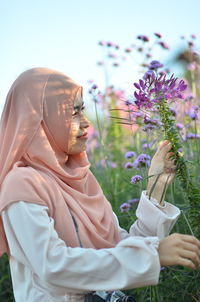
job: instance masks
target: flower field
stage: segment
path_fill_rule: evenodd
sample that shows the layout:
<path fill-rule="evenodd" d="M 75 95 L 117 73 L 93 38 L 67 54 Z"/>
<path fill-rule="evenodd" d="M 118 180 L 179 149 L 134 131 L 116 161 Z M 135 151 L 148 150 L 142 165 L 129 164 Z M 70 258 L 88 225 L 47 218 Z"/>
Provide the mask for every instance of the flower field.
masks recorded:
<path fill-rule="evenodd" d="M 172 143 L 175 161 L 177 165 L 177 176 L 166 192 L 166 200 L 181 208 L 181 216 L 172 231 L 187 234 L 192 234 L 200 238 L 200 100 L 200 57 L 198 51 L 198 40 L 193 34 L 189 37 L 181 37 L 182 48 L 174 54 L 159 32 L 150 37 L 143 35 L 137 35 L 135 43 L 123 48 L 114 42 L 100 41 L 99 46 L 103 51 L 104 56 L 97 63 L 102 70 L 102 74 L 105 78 L 105 87 L 101 88 L 94 80 L 88 83 L 88 93 L 87 98 L 94 113 L 88 112 L 89 117 L 93 125 L 90 129 L 87 152 L 91 163 L 91 169 L 97 178 L 107 198 L 111 203 L 122 227 L 128 230 L 132 222 L 136 219 L 135 214 L 141 191 L 146 189 L 148 177 L 148 169 L 153 155 L 159 143 L 165 139 L 169 139 Z M 155 302 L 187 302 L 200 301 L 200 269 L 190 270 L 177 266 L 161 269 L 159 285 L 144 288 L 134 289 L 133 293 L 138 302 L 148 301 Z M 9 302 L 13 301 L 10 277 L 7 260 L 5 256 L 0 259 L 0 302 Z M 120 69 L 128 62 L 139 72 L 137 78 L 133 78 L 128 91 L 112 82 L 111 75 L 115 73 L 120 73 Z M 159 174 L 156 180 L 159 181 Z"/>
<path fill-rule="evenodd" d="M 98 88 L 98 83 L 92 83 L 89 90 L 89 94 L 94 106 L 96 113 L 94 121 L 96 123 L 89 142 L 88 151 L 92 169 L 119 218 L 121 226 L 128 229 L 135 218 L 135 212 L 139 199 L 141 190 L 145 190 L 147 183 L 147 174 L 151 159 L 158 145 L 162 140 L 167 139 L 172 142 L 172 149 L 177 167 L 176 178 L 166 192 L 166 200 L 178 206 L 181 210 L 181 216 L 172 231 L 187 234 L 192 234 L 200 238 L 200 115 L 199 111 L 200 99 L 200 59 L 197 49 L 197 39 L 193 34 L 189 38 L 181 37 L 183 46 L 178 54 L 173 58 L 171 49 L 163 40 L 161 34 L 155 33 L 153 39 L 143 35 L 137 37 L 138 43 L 122 50 L 132 60 L 140 55 L 141 61 L 137 64 L 133 62 L 133 68 L 138 68 L 138 78 L 134 78 L 128 93 L 113 83 L 102 90 Z M 161 269 L 159 285 L 137 289 L 133 291 L 138 301 L 151 301 L 155 302 L 170 301 L 181 301 L 185 302 L 200 301 L 200 269 L 191 270 L 176 266 Z M 120 73 L 121 62 L 119 53 L 120 47 L 114 43 L 101 41 L 99 46 L 104 48 L 104 59 L 98 64 L 103 68 L 109 82 L 109 69 L 115 68 Z M 158 48 L 160 48 L 159 62 L 153 52 L 158 53 Z M 159 181 L 159 174 L 156 180 Z"/>

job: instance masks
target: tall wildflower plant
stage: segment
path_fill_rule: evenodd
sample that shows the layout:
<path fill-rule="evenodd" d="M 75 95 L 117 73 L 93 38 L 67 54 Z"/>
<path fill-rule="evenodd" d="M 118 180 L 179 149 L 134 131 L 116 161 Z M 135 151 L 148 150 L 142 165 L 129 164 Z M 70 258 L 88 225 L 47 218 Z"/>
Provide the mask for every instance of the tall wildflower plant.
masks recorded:
<path fill-rule="evenodd" d="M 145 73 L 142 79 L 140 79 L 138 83 L 133 83 L 136 89 L 134 93 L 135 100 L 135 104 L 139 110 L 144 110 L 147 114 L 153 112 L 157 114 L 161 122 L 161 128 L 165 139 L 170 141 L 172 145 L 172 150 L 176 165 L 176 174 L 185 195 L 189 203 L 190 208 L 189 215 L 189 221 L 195 235 L 200 238 L 200 188 L 194 183 L 190 164 L 179 151 L 182 147 L 180 135 L 176 125 L 176 121 L 173 113 L 170 109 L 170 104 L 177 101 L 179 99 L 185 99 L 183 94 L 187 87 L 186 83 L 182 80 L 179 80 L 172 75 L 169 77 L 163 72 L 158 73 L 157 69 L 163 66 L 159 61 L 152 61 L 150 65 L 150 70 Z"/>

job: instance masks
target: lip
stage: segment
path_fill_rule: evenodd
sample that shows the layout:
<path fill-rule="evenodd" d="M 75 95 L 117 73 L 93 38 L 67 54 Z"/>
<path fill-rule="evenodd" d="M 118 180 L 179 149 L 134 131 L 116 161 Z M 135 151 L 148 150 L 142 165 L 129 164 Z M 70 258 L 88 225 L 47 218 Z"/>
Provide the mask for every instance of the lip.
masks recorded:
<path fill-rule="evenodd" d="M 87 139 L 88 137 L 88 136 L 87 132 L 83 134 L 77 137 L 77 138 L 82 139 Z"/>

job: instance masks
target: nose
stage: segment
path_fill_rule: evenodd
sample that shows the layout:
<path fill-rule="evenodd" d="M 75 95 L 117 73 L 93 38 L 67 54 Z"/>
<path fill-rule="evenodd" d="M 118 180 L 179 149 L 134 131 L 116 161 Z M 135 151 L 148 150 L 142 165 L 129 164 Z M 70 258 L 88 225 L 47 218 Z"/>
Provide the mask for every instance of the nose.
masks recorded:
<path fill-rule="evenodd" d="M 88 128 L 89 126 L 89 122 L 87 118 L 83 115 L 82 116 L 81 121 L 80 125 L 81 123 L 81 128 Z"/>

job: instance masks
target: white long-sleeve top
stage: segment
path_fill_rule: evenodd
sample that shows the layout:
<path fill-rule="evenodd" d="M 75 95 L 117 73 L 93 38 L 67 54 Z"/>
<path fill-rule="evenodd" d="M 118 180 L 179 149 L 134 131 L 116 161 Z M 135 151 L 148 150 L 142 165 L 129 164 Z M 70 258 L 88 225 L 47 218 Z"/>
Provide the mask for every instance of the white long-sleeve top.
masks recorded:
<path fill-rule="evenodd" d="M 159 206 L 154 199 L 150 201 L 143 191 L 136 213 L 138 218 L 135 223 L 131 226 L 129 233 L 119 226 L 121 240 L 116 247 L 97 250 L 90 248 L 75 248 L 67 247 L 64 241 L 59 238 L 54 226 L 54 221 L 48 214 L 48 207 L 22 201 L 17 202 L 11 205 L 2 212 L 3 222 L 10 250 L 10 266 L 15 302 L 83 302 L 85 293 L 90 291 L 124 289 L 140 287 L 157 284 L 159 278 L 160 268 L 159 256 L 157 250 L 159 240 L 166 236 L 172 228 L 180 213 L 178 208 L 166 202 L 164 207 Z"/>

